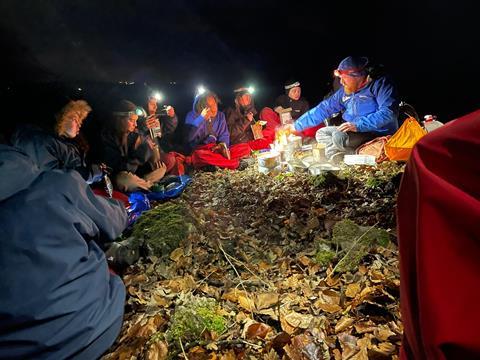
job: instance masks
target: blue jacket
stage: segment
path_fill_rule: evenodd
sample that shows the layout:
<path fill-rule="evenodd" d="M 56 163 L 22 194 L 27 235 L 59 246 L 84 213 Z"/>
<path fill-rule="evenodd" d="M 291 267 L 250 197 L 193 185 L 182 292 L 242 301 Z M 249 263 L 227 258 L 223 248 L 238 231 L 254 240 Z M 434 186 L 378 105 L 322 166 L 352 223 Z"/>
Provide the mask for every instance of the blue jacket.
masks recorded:
<path fill-rule="evenodd" d="M 212 143 L 224 142 L 228 147 L 230 143 L 230 136 L 224 112 L 218 111 L 216 116 L 210 120 L 206 121 L 204 117 L 195 112 L 195 106 L 198 98 L 196 98 L 193 105 L 193 110 L 188 113 L 185 120 L 185 125 L 187 149 L 190 153 L 195 147 Z"/>
<path fill-rule="evenodd" d="M 15 148 L 0 144 L 0 171 L 3 180 L 0 189 L 0 283 L 0 359 L 96 359 L 112 345 L 121 328 L 125 297 L 124 285 L 118 276 L 110 274 L 104 254 L 98 244 L 117 238 L 127 225 L 127 215 L 123 205 L 119 202 L 94 195 L 87 184 L 76 171 L 65 172 L 61 170 L 42 171 L 26 155 Z"/>
<path fill-rule="evenodd" d="M 78 147 L 73 140 L 57 136 L 53 133 L 49 133 L 40 128 L 29 125 L 19 126 L 11 137 L 11 144 L 24 152 L 43 170 L 48 170 L 59 169 L 68 170 L 73 169 L 77 170 L 88 183 L 100 180 L 102 173 L 97 165 L 93 164 L 87 164 L 86 160 L 86 156 Z"/>
<path fill-rule="evenodd" d="M 336 113 L 343 112 L 343 119 L 356 125 L 358 132 L 377 132 L 382 135 L 393 134 L 398 128 L 398 107 L 399 103 L 395 89 L 385 76 L 372 81 L 358 91 L 350 95 L 346 95 L 342 87 L 330 97 L 324 100 L 300 117 L 294 124 L 296 131 L 302 131 L 307 128 L 319 125 L 326 119 L 330 117 Z"/>

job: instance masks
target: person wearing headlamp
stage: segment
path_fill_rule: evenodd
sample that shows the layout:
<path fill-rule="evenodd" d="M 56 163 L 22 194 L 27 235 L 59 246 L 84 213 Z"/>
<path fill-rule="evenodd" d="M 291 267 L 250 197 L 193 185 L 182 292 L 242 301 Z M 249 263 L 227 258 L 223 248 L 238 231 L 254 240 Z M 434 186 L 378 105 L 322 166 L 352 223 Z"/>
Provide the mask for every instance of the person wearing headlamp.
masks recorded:
<path fill-rule="evenodd" d="M 396 89 L 386 76 L 381 76 L 375 79 L 369 76 L 368 69 L 369 63 L 368 58 L 364 57 L 349 56 L 341 61 L 334 74 L 339 77 L 342 87 L 329 97 L 307 112 L 294 122 L 293 129 L 299 131 L 322 124 L 325 120 L 337 113 L 341 112 L 344 122 L 339 126 L 327 126 L 318 130 L 316 136 L 317 142 L 326 143 L 326 156 L 331 160 L 340 161 L 345 154 L 352 154 L 358 146 L 374 138 L 393 134 L 398 128 L 398 112 L 399 102 Z"/>
<path fill-rule="evenodd" d="M 109 123 L 107 124 L 101 135 L 102 141 L 100 152 L 101 161 L 108 165 L 112 170 L 113 181 L 115 186 L 118 190 L 128 192 L 140 189 L 147 190 L 155 183 L 164 177 L 166 170 L 165 164 L 158 158 L 154 159 L 153 145 L 150 140 L 136 131 L 137 121 L 143 110 L 128 100 L 123 100 L 116 104 Z M 152 171 L 151 162 L 159 164 Z"/>

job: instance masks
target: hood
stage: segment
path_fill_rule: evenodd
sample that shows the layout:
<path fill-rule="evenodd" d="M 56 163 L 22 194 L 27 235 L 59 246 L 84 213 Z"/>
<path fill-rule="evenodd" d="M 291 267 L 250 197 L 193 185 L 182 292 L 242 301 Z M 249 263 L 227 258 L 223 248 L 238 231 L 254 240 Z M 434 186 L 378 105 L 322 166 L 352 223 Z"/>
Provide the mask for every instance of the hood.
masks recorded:
<path fill-rule="evenodd" d="M 0 145 L 0 172 L 2 179 L 2 185 L 0 188 L 0 201 L 5 200 L 19 192 L 28 188 L 36 179 L 41 173 L 41 172 L 37 165 L 24 153 L 19 149 L 6 145 Z"/>

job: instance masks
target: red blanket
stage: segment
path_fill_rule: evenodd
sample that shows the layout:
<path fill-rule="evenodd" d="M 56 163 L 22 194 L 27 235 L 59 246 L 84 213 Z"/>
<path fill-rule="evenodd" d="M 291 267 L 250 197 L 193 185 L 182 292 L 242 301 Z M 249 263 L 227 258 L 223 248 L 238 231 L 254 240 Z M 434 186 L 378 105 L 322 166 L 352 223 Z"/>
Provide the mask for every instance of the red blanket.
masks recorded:
<path fill-rule="evenodd" d="M 480 313 L 478 309 L 480 299 L 480 110 L 452 122 L 430 133 L 417 143 L 408 162 L 399 193 L 397 212 L 400 255 L 402 320 L 404 324 L 404 336 L 401 359 L 480 359 Z"/>

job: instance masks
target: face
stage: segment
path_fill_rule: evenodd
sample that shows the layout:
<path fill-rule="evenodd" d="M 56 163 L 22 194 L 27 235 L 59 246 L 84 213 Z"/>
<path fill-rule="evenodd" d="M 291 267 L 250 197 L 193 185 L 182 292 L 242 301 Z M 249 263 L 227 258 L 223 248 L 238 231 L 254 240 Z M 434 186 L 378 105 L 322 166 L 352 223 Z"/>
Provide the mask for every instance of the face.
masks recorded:
<path fill-rule="evenodd" d="M 340 76 L 340 80 L 341 84 L 344 88 L 344 90 L 346 94 L 350 94 L 356 92 L 364 82 L 366 78 L 365 76 L 356 77 L 345 74 L 341 74 Z"/>
<path fill-rule="evenodd" d="M 156 113 L 158 105 L 157 104 L 157 100 L 154 98 L 150 98 L 148 101 L 147 108 L 147 112 L 148 110 L 149 115 L 152 115 Z"/>
<path fill-rule="evenodd" d="M 250 94 L 246 93 L 247 94 L 244 94 L 239 97 L 238 98 L 238 104 L 243 107 L 246 107 L 251 104 L 251 101 L 252 99 Z"/>
<path fill-rule="evenodd" d="M 78 134 L 80 130 L 81 126 L 80 114 L 79 114 L 75 112 L 74 113 L 68 114 L 65 122 L 64 133 L 60 135 L 62 135 L 66 136 L 70 138 L 75 138 Z"/>
<path fill-rule="evenodd" d="M 122 119 L 124 127 L 125 132 L 129 132 L 128 133 L 136 131 L 135 130 L 137 125 L 138 115 L 134 114 L 130 114 L 130 115 L 128 118 L 126 117 Z"/>
<path fill-rule="evenodd" d="M 301 88 L 299 87 L 294 87 L 289 90 L 288 95 L 291 99 L 296 101 L 300 99 L 301 93 Z"/>
<path fill-rule="evenodd" d="M 206 101 L 207 104 L 210 109 L 210 113 L 211 117 L 215 117 L 217 115 L 218 109 L 217 103 L 214 97 L 213 96 L 209 96 Z"/>

